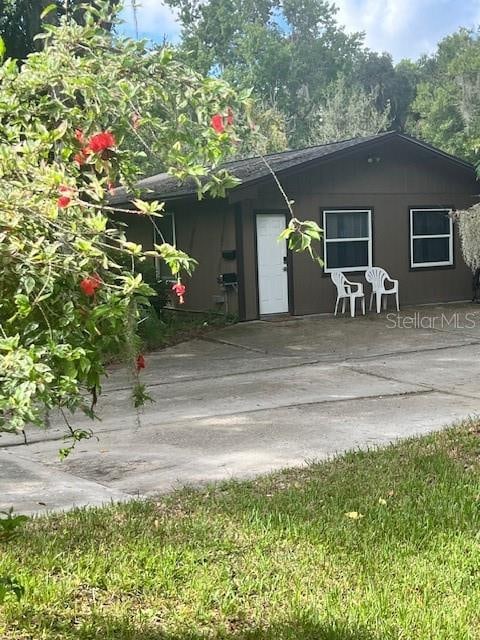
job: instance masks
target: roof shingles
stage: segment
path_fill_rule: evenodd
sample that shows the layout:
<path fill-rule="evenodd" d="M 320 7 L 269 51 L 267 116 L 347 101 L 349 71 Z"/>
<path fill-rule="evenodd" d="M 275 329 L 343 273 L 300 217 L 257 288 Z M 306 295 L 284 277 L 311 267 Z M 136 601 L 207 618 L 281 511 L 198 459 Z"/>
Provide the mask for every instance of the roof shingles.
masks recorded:
<path fill-rule="evenodd" d="M 271 154 L 265 156 L 271 169 L 277 174 L 292 168 L 308 164 L 317 160 L 328 158 L 342 152 L 378 141 L 388 137 L 398 137 L 411 142 L 433 152 L 456 161 L 467 166 L 472 166 L 461 160 L 434 148 L 422 142 L 401 134 L 393 132 L 388 132 L 379 134 L 294 150 Z M 170 174 L 161 173 L 141 180 L 137 185 L 143 196 L 147 199 L 152 199 L 156 198 L 164 200 L 195 195 L 197 190 L 195 183 L 191 180 L 182 182 Z M 227 170 L 244 184 L 264 178 L 271 173 L 269 168 L 261 156 L 257 156 L 224 163 L 221 167 Z M 110 201 L 113 205 L 127 202 L 131 196 L 123 189 L 118 189 Z"/>

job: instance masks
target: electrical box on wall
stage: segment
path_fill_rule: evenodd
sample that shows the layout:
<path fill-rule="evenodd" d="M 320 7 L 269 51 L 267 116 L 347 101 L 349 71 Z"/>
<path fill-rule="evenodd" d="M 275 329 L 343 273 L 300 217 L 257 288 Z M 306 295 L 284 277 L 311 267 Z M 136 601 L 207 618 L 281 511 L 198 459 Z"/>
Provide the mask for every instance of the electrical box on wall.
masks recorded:
<path fill-rule="evenodd" d="M 236 252 L 235 248 L 230 250 L 226 250 L 222 251 L 222 258 L 227 261 L 232 261 L 236 259 Z"/>
<path fill-rule="evenodd" d="M 232 272 L 230 273 L 226 273 L 220 274 L 217 278 L 218 285 L 219 284 L 225 286 L 234 286 L 238 284 L 238 278 L 237 273 Z"/>

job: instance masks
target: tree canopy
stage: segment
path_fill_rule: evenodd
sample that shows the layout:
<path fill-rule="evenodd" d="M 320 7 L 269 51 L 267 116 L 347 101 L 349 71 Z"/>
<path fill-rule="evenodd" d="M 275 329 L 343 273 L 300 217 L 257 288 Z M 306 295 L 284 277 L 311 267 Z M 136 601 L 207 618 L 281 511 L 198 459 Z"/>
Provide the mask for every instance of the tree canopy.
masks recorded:
<path fill-rule="evenodd" d="M 418 78 L 417 93 L 411 108 L 410 130 L 416 135 L 449 152 L 474 161 L 480 142 L 480 32 L 462 29 L 448 36 L 439 43 L 437 50 L 432 56 L 425 56 L 418 62 Z"/>
<path fill-rule="evenodd" d="M 278 109 L 287 119 L 288 141 L 291 146 L 303 144 L 309 138 L 308 125 L 310 116 L 325 95 L 325 88 L 341 74 L 351 74 L 354 57 L 360 49 L 362 34 L 348 35 L 337 25 L 334 6 L 324 0 L 260 0 L 210 0 L 206 3 L 195 0 L 167 0 L 167 4 L 178 10 L 183 28 L 181 50 L 192 65 L 203 73 L 213 73 L 222 77 L 237 87 L 252 87 L 253 93 L 265 103 Z"/>
<path fill-rule="evenodd" d="M 0 32 L 6 48 L 6 56 L 21 60 L 25 59 L 28 54 L 38 49 L 35 37 L 42 31 L 42 14 L 46 9 L 51 8 L 46 19 L 53 24 L 57 24 L 61 17 L 66 14 L 65 3 L 61 0 L 0 0 Z M 84 4 L 82 0 L 70 0 L 67 6 L 69 12 L 76 15 L 77 20 L 81 11 L 80 7 Z"/>
<path fill-rule="evenodd" d="M 369 93 L 364 89 L 349 86 L 345 79 L 341 78 L 330 86 L 325 103 L 314 111 L 311 116 L 310 135 L 311 144 L 321 144 L 344 138 L 354 138 L 379 133 L 388 129 L 391 122 L 391 104 L 387 101 L 384 107 L 377 106 L 377 101 L 379 101 L 378 88 L 374 89 Z"/>
<path fill-rule="evenodd" d="M 258 124 L 264 132 L 263 143 L 254 149 L 244 145 L 244 151 L 272 151 L 330 140 L 333 135 L 344 139 L 358 132 L 376 133 L 380 122 L 383 128 L 406 131 L 446 150 L 469 159 L 475 159 L 479 136 L 479 32 L 463 29 L 446 37 L 439 44 L 436 52 L 417 61 L 403 60 L 396 64 L 387 52 L 378 53 L 365 48 L 363 33 L 347 33 L 339 23 L 335 6 L 326 0 L 166 0 L 167 4 L 177 11 L 182 28 L 181 40 L 177 48 L 179 59 L 201 74 L 222 78 L 238 90 L 250 90 Z M 46 17 L 51 24 L 58 24 L 65 11 L 64 0 L 0 0 L 0 30 L 9 56 L 22 60 L 41 45 L 34 37 L 41 30 L 41 11 L 52 3 L 57 7 Z M 69 14 L 80 20 L 85 2 L 81 0 L 69 0 L 67 5 Z M 334 103 L 342 107 L 333 127 Z"/>
<path fill-rule="evenodd" d="M 166 0 L 167 4 L 177 10 L 182 27 L 182 35 L 179 47 L 182 57 L 201 72 L 224 78 L 236 87 L 252 87 L 252 94 L 265 108 L 272 109 L 284 120 L 286 144 L 291 147 L 329 140 L 330 136 L 349 137 L 357 132 L 376 133 L 380 121 L 384 127 L 412 133 L 448 151 L 473 160 L 478 137 L 479 73 L 478 33 L 462 29 L 441 41 L 436 52 L 417 61 L 403 60 L 395 65 L 390 54 L 371 51 L 365 47 L 362 33 L 347 33 L 338 22 L 334 5 L 324 0 Z M 321 114 L 333 114 L 333 103 L 338 104 L 343 99 L 336 126 L 322 126 Z"/>
<path fill-rule="evenodd" d="M 347 137 L 359 127 L 350 125 L 345 128 L 322 128 L 318 115 L 331 109 L 331 100 L 335 87 L 343 86 L 343 97 L 347 89 L 350 112 L 356 122 L 362 120 L 361 131 L 376 133 L 379 120 L 387 128 L 404 129 L 410 104 L 415 95 L 416 68 L 407 61 L 395 66 L 389 53 L 378 54 L 365 48 L 362 33 L 349 34 L 337 23 L 336 8 L 323 0 L 265 0 L 261 2 L 213 0 L 202 2 L 195 0 L 167 0 L 167 4 L 178 10 L 182 27 L 181 53 L 200 71 L 221 76 L 237 87 L 252 86 L 254 96 L 284 116 L 287 144 L 292 147 L 327 140 L 329 133 Z M 388 110 L 389 118 L 383 118 Z"/>
<path fill-rule="evenodd" d="M 25 59 L 28 54 L 38 50 L 40 43 L 35 37 L 42 31 L 44 22 L 58 25 L 62 17 L 66 16 L 74 19 L 78 22 L 82 22 L 86 11 L 90 8 L 99 8 L 106 0 L 0 0 L 0 33 L 6 49 L 6 55 L 20 61 Z M 120 4 L 122 0 L 108 0 L 112 9 Z M 105 22 L 102 27 L 109 28 L 112 23 Z"/>

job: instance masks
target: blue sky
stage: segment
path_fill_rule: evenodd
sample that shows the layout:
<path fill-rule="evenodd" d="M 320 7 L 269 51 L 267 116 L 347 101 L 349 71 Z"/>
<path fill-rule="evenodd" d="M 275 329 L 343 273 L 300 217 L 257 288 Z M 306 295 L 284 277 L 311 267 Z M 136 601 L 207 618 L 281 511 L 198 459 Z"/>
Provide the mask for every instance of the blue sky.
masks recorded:
<path fill-rule="evenodd" d="M 460 26 L 475 27 L 480 24 L 480 0 L 333 0 L 338 8 L 338 20 L 349 31 L 364 31 L 366 35 L 365 42 L 371 49 L 379 51 L 389 51 L 397 61 L 405 57 L 416 59 L 422 54 L 432 52 L 437 42 L 444 36 L 454 31 Z M 179 37 L 179 26 L 172 11 L 164 5 L 161 0 L 138 0 L 139 36 L 161 42 L 165 37 L 172 42 Z M 131 9 L 126 8 L 124 16 L 126 21 L 122 31 L 133 36 L 133 21 Z M 125 0 L 125 4 L 129 5 L 129 0 Z"/>

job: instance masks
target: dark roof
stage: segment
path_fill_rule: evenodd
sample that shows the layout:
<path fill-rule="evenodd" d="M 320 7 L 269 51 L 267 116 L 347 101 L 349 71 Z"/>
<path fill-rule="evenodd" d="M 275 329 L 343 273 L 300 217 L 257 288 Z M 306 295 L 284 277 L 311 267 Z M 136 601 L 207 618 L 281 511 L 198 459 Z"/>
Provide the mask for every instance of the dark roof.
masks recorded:
<path fill-rule="evenodd" d="M 405 140 L 469 169 L 474 170 L 474 166 L 461 159 L 444 152 L 412 137 L 394 132 L 387 132 L 369 136 L 354 138 L 337 142 L 266 155 L 265 157 L 275 174 L 280 175 L 285 171 L 320 160 L 333 158 L 338 155 L 363 146 L 369 146 L 384 139 L 394 137 Z M 195 195 L 198 189 L 192 179 L 182 182 L 167 173 L 162 173 L 140 180 L 137 185 L 147 200 L 156 198 L 164 200 L 179 198 Z M 224 163 L 221 167 L 227 170 L 241 181 L 242 185 L 254 182 L 267 177 L 272 174 L 261 156 L 257 156 Z M 130 198 L 124 189 L 118 189 L 115 195 L 111 197 L 110 202 L 116 204 L 125 202 Z"/>

